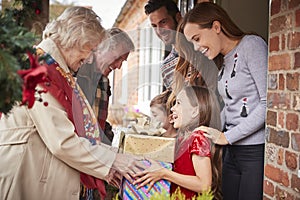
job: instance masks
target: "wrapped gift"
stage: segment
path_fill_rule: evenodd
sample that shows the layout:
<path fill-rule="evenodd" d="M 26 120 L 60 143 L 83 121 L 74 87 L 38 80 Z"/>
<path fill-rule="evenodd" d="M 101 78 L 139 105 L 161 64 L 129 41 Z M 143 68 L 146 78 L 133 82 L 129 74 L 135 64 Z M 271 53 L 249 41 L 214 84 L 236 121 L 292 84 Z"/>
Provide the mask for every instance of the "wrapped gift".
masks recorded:
<path fill-rule="evenodd" d="M 163 193 L 167 195 L 170 194 L 170 182 L 163 179 L 156 182 L 153 186 L 149 192 L 147 192 L 148 188 L 148 186 L 147 185 L 142 187 L 139 189 L 135 188 L 137 187 L 133 185 L 128 181 L 129 180 L 123 179 L 122 188 L 122 194 L 123 200 L 147 200 L 156 193 Z M 172 170 L 172 164 L 170 163 L 163 162 L 159 162 L 162 166 L 170 170 Z M 143 162 L 147 165 L 151 165 L 151 163 L 147 161 Z"/>
<path fill-rule="evenodd" d="M 172 163 L 174 162 L 174 154 L 175 142 L 175 138 L 172 138 L 153 136 L 134 134 L 127 134 L 126 132 L 123 145 L 123 152 L 125 153 L 129 153 L 140 156 L 144 156 L 146 158 L 150 158 L 154 160 Z"/>

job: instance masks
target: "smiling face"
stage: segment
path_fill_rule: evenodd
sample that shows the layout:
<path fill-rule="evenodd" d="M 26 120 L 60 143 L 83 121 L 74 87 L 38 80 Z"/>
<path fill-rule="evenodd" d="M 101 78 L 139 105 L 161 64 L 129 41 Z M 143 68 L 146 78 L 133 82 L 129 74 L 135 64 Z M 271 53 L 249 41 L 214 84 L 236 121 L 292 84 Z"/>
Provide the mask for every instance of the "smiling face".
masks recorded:
<path fill-rule="evenodd" d="M 171 109 L 171 110 L 173 113 L 174 129 L 175 128 L 181 128 L 188 127 L 196 122 L 197 122 L 198 117 L 198 108 L 192 106 L 188 97 L 185 90 L 183 90 L 177 95 L 175 104 Z"/>
<path fill-rule="evenodd" d="M 87 45 L 81 49 L 79 48 L 75 48 L 68 50 L 62 52 L 63 55 L 65 59 L 66 63 L 71 70 L 75 72 L 79 70 L 78 69 L 91 57 L 93 50 L 93 49 L 97 47 L 97 45 L 91 46 Z"/>
<path fill-rule="evenodd" d="M 169 124 L 169 120 L 166 112 L 161 104 L 156 104 L 150 107 L 151 115 L 153 119 L 155 122 L 159 122 L 161 123 L 161 127 L 165 129 L 168 129 L 170 122 Z"/>
<path fill-rule="evenodd" d="M 189 42 L 193 43 L 195 51 L 199 51 L 210 60 L 214 59 L 219 53 L 222 53 L 222 41 L 220 35 L 221 29 L 219 23 L 220 22 L 215 21 L 212 26 L 212 28 L 200 28 L 199 24 L 193 23 L 187 23 L 184 28 L 184 34 L 186 38 Z"/>
<path fill-rule="evenodd" d="M 97 67 L 100 71 L 102 74 L 102 75 L 107 77 L 112 71 L 116 69 L 120 69 L 124 61 L 126 61 L 129 55 L 129 50 L 124 47 L 124 46 L 120 44 L 115 49 L 102 52 L 100 50 L 96 51 L 96 55 L 95 53 L 96 59 Z"/>
<path fill-rule="evenodd" d="M 149 19 L 152 27 L 154 28 L 155 32 L 160 39 L 167 45 L 173 44 L 175 43 L 175 39 L 176 33 L 177 23 L 174 18 L 170 15 L 169 14 L 166 8 L 167 7 L 162 7 L 158 9 L 149 14 Z"/>
<path fill-rule="evenodd" d="M 116 69 L 121 69 L 121 67 L 124 61 L 127 61 L 128 55 L 129 57 L 129 53 L 130 52 L 126 53 L 120 56 L 115 59 L 114 60 L 108 67 L 106 67 L 103 73 L 104 76 L 108 76 L 110 72 Z"/>

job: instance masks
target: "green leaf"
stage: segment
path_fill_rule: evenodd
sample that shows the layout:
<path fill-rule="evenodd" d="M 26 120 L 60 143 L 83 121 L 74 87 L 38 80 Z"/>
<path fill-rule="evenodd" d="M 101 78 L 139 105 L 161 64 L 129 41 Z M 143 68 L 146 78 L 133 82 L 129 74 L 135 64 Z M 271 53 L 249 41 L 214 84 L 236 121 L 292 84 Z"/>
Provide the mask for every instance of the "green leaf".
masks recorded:
<path fill-rule="evenodd" d="M 17 23 L 13 16 L 14 12 L 13 10 L 6 10 L 5 13 L 0 13 L 0 97 L 0 112 L 7 114 L 12 108 L 16 103 L 22 99 L 22 83 L 21 79 L 17 73 L 17 70 L 21 69 L 25 69 L 29 68 L 29 61 L 26 54 L 27 50 L 32 50 L 32 46 L 37 38 L 35 35 Z"/>
<path fill-rule="evenodd" d="M 21 79 L 17 73 L 18 68 L 19 70 L 17 59 L 8 53 L 3 51 L 4 50 L 0 50 L 0 94 L 1 98 L 0 103 L 0 112 L 6 114 L 10 111 L 17 101 L 20 101 L 22 97 Z"/>

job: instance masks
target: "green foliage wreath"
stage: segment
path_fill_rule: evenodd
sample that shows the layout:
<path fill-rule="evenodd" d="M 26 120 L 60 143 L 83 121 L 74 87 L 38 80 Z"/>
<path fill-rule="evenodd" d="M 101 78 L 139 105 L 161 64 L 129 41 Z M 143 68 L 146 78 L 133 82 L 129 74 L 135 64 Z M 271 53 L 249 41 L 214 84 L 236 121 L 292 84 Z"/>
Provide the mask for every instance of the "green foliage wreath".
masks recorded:
<path fill-rule="evenodd" d="M 22 15 L 22 10 L 27 8 L 25 7 L 27 6 L 17 9 L 13 7 L 11 9 L 7 9 L 0 14 L 0 112 L 6 114 L 10 111 L 15 104 L 22 99 L 22 88 L 21 79 L 17 73 L 17 70 L 24 69 L 28 69 L 30 64 L 26 54 L 27 51 L 32 51 L 32 47 L 37 38 L 37 37 L 23 26 L 24 18 L 28 17 L 26 14 Z M 15 1 L 19 3 L 21 2 L 19 1 Z M 20 1 L 23 2 L 27 2 L 25 1 Z"/>

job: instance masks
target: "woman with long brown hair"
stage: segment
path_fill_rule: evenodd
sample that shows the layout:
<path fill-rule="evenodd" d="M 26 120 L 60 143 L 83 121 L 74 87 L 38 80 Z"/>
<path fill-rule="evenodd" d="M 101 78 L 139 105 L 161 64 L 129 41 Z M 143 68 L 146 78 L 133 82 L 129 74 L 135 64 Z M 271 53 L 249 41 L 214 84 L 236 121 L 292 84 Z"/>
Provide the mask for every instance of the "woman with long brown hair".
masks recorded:
<path fill-rule="evenodd" d="M 211 138 L 217 144 L 224 145 L 224 153 L 222 181 L 224 199 L 227 200 L 244 199 L 242 200 L 262 199 L 263 183 L 264 153 L 266 105 L 267 73 L 267 44 L 262 38 L 255 34 L 245 33 L 233 22 L 224 9 L 216 4 L 207 2 L 197 4 L 194 8 L 185 15 L 182 24 L 183 31 L 186 39 L 194 44 L 194 49 L 200 52 L 209 59 L 221 64 L 221 68 L 218 77 L 218 90 L 224 101 L 224 107 L 221 113 L 223 128 L 222 132 L 204 125 L 198 129 L 206 132 L 206 136 Z"/>

